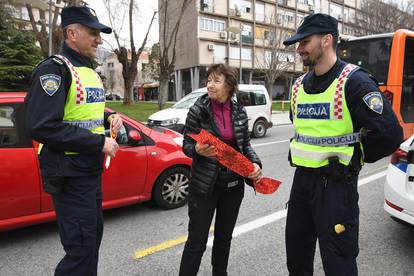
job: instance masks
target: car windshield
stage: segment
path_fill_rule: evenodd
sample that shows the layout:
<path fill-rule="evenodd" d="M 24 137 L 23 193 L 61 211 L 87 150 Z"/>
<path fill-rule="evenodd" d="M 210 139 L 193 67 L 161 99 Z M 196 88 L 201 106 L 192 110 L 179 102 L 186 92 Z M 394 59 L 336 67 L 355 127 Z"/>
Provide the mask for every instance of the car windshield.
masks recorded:
<path fill-rule="evenodd" d="M 196 101 L 199 97 L 206 93 L 206 92 L 194 92 L 187 95 L 175 104 L 174 104 L 172 108 L 181 109 L 189 109 Z"/>
<path fill-rule="evenodd" d="M 341 41 L 338 47 L 338 54 L 341 59 L 345 61 L 359 66 L 369 71 L 378 81 L 381 86 L 386 83 L 388 76 L 388 70 L 390 59 L 390 55 L 392 43 L 392 37 L 383 37 L 381 38 L 366 39 L 346 41 Z"/>

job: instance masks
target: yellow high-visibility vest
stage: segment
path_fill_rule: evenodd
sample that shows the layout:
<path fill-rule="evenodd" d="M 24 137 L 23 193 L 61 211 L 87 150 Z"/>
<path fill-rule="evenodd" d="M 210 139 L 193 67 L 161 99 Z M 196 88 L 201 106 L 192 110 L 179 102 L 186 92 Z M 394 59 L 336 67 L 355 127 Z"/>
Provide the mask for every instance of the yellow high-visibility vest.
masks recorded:
<path fill-rule="evenodd" d="M 338 157 L 340 163 L 348 166 L 354 153 L 354 148 L 353 144 L 358 143 L 362 147 L 360 141 L 360 133 L 353 133 L 354 130 L 351 116 L 347 106 L 345 94 L 345 85 L 350 73 L 359 68 L 355 65 L 349 64 L 343 68 L 341 73 L 324 92 L 316 94 L 309 94 L 305 92 L 302 82 L 304 76 L 300 77 L 293 86 L 291 92 L 291 108 L 295 135 L 290 144 L 291 160 L 294 165 L 312 168 L 317 168 L 325 166 L 329 164 L 328 157 Z"/>
<path fill-rule="evenodd" d="M 61 55 L 55 55 L 55 57 L 63 61 L 71 72 L 72 80 L 71 85 L 69 89 L 64 108 L 64 113 L 63 122 L 82 128 L 90 130 L 92 133 L 101 134 L 105 133 L 104 124 L 105 92 L 101 79 L 98 74 L 92 69 L 86 66 L 76 67 L 65 57 Z M 64 152 L 67 154 L 76 154 L 76 152 Z M 42 148 L 42 144 L 41 143 L 39 146 L 39 154 Z"/>

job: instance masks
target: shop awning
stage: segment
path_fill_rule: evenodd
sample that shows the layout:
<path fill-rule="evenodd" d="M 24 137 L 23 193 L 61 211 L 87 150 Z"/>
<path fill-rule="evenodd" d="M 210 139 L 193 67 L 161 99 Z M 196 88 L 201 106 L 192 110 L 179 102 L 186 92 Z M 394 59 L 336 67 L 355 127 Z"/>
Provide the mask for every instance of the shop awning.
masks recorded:
<path fill-rule="evenodd" d="M 159 82 L 154 82 L 150 83 L 146 83 L 142 85 L 144 89 L 145 88 L 156 88 L 160 86 Z"/>

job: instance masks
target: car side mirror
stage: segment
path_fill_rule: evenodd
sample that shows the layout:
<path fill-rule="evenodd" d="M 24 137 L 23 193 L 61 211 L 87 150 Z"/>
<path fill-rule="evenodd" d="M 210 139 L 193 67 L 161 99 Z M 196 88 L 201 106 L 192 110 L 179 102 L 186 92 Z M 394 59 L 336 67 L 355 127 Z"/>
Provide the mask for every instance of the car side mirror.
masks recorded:
<path fill-rule="evenodd" d="M 129 131 L 128 135 L 130 143 L 134 146 L 137 146 L 140 142 L 142 140 L 142 136 L 141 135 L 138 131 L 134 130 L 130 130 L 132 131 Z"/>

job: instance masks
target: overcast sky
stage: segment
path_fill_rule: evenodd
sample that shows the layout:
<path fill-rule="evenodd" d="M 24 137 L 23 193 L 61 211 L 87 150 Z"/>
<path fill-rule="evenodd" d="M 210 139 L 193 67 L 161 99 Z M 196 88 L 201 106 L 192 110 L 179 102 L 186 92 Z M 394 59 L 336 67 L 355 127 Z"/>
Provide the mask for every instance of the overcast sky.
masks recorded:
<path fill-rule="evenodd" d="M 135 46 L 138 48 L 141 44 L 144 37 L 154 11 L 157 10 L 158 0 L 135 0 L 139 7 L 138 13 L 134 14 L 136 19 L 134 22 L 134 34 Z M 110 26 L 108 14 L 102 0 L 85 0 L 89 5 L 89 6 L 95 10 L 100 21 L 102 23 Z M 125 39 L 129 39 L 128 12 L 126 12 L 125 16 L 118 16 L 116 24 L 119 26 L 124 23 L 121 31 L 119 35 L 123 40 L 120 41 L 125 43 Z M 147 47 L 159 41 L 158 30 L 158 16 L 153 24 L 147 40 Z M 113 47 L 117 47 L 113 33 L 111 34 L 102 34 L 103 39 L 106 41 L 102 46 L 109 49 L 111 48 L 108 43 Z M 112 3 L 119 3 L 120 1 L 111 0 Z M 129 41 L 125 44 L 129 49 Z M 117 8 L 119 10 L 123 8 L 118 5 Z M 120 14 L 124 14 L 122 11 Z"/>

